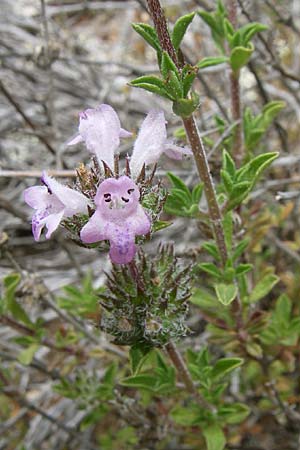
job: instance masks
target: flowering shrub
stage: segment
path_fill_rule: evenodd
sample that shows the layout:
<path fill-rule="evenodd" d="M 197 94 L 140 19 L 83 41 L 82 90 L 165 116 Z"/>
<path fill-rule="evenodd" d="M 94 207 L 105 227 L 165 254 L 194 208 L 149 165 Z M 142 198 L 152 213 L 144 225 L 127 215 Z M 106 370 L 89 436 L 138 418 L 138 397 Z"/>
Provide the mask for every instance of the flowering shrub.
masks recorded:
<path fill-rule="evenodd" d="M 26 290 L 20 274 L 10 274 L 4 280 L 1 321 L 21 333 L 16 340 L 21 349 L 17 357 L 19 363 L 45 371 L 36 358 L 42 346 L 69 356 L 68 366 L 58 373 L 51 372 L 53 393 L 70 400 L 82 414 L 80 431 L 90 428 L 104 449 L 203 448 L 208 450 L 243 449 L 242 432 L 247 435 L 253 415 L 257 410 L 273 414 L 274 404 L 281 412 L 281 420 L 293 427 L 299 424 L 297 381 L 286 382 L 291 374 L 298 374 L 297 361 L 300 332 L 299 307 L 295 297 L 299 290 L 290 280 L 289 273 L 282 276 L 267 262 L 271 251 L 262 244 L 267 230 L 281 226 L 290 212 L 276 205 L 269 209 L 252 202 L 257 184 L 265 172 L 278 157 L 278 151 L 266 151 L 262 143 L 267 130 L 285 105 L 281 100 L 269 101 L 258 114 L 243 106 L 240 91 L 241 73 L 251 63 L 256 35 L 267 30 L 265 25 L 252 21 L 238 28 L 236 2 L 229 0 L 229 9 L 219 0 L 214 11 L 200 11 L 179 17 L 170 32 L 159 0 L 146 0 L 154 24 L 136 23 L 133 28 L 155 52 L 158 71 L 153 75 L 142 75 L 130 82 L 130 86 L 150 92 L 166 100 L 184 127 L 176 132 L 187 145 L 182 147 L 168 139 L 164 111 L 151 109 L 142 123 L 130 154 L 124 157 L 118 154 L 121 139 L 132 138 L 132 133 L 122 128 L 117 112 L 107 103 L 79 113 L 78 133 L 68 141 L 68 146 L 83 144 L 90 154 L 90 163 L 79 165 L 72 187 L 60 183 L 43 171 L 41 185 L 26 188 L 23 199 L 33 209 L 32 230 L 35 241 L 39 240 L 45 227 L 48 240 L 61 224 L 75 244 L 109 254 L 111 263 L 100 288 L 95 288 L 89 275 L 83 278 L 82 286 L 66 286 L 63 295 L 55 299 L 45 294 L 45 284 L 38 282 L 38 296 L 43 296 L 64 322 L 53 337 L 43 321 L 28 314 L 18 295 Z M 194 82 L 204 69 L 220 65 L 228 76 L 231 105 L 230 120 L 215 117 L 217 143 L 207 137 L 203 143 L 196 118 L 201 101 Z M 196 16 L 209 27 L 217 55 L 203 58 L 192 66 L 180 49 L 188 28 Z M 192 187 L 172 172 L 165 173 L 169 181 L 164 185 L 156 176 L 156 167 L 162 155 L 175 159 L 179 166 L 185 154 L 192 157 L 199 179 Z M 167 243 L 162 230 L 178 217 L 193 224 L 201 239 L 195 247 L 178 254 L 177 243 Z M 12 401 L 22 396 L 9 389 L 9 373 L 0 370 L 1 382 Z M 157 249 L 145 247 L 158 229 L 162 231 Z M 74 448 L 84 448 L 74 428 L 65 431 L 77 439 Z M 207 156 L 216 154 L 214 170 Z M 176 347 L 183 342 L 186 351 L 181 353 Z M 297 260 L 298 256 L 289 248 L 286 252 Z M 89 319 L 98 329 L 86 328 Z M 101 370 L 96 370 L 97 358 L 101 358 Z"/>

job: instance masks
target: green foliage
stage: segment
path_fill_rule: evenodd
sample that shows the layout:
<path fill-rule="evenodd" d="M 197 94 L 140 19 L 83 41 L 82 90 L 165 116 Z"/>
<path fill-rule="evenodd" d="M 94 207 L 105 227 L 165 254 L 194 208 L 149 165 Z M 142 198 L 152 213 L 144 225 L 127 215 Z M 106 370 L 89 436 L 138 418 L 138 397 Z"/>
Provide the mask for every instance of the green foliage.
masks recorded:
<path fill-rule="evenodd" d="M 203 433 L 204 436 L 206 441 L 207 449 L 208 450 L 223 450 L 225 446 L 226 442 L 226 439 L 222 429 L 219 425 L 215 424 L 213 424 L 204 428 Z"/>
<path fill-rule="evenodd" d="M 167 364 L 161 355 L 157 350 L 156 355 L 156 359 L 154 367 L 151 368 L 151 370 L 143 373 L 136 373 L 135 375 L 125 378 L 121 382 L 121 384 L 128 387 L 144 390 L 153 394 L 168 395 L 176 390 L 176 373 L 174 367 Z"/>
<path fill-rule="evenodd" d="M 215 407 L 209 410 L 199 404 L 193 403 L 189 404 L 188 407 L 177 406 L 172 411 L 172 419 L 183 426 L 193 426 L 200 425 L 202 430 L 203 435 L 206 441 L 207 449 L 211 449 L 220 450 L 224 448 L 226 441 L 223 430 L 225 425 L 231 423 L 241 423 L 249 414 L 249 409 L 246 405 L 239 403 L 226 404 L 222 398 L 227 385 L 226 379 L 230 373 L 242 365 L 244 361 L 240 358 L 222 358 L 211 364 L 211 357 L 206 347 L 198 353 L 188 350 L 188 366 L 193 378 L 201 385 L 200 392 Z"/>
<path fill-rule="evenodd" d="M 215 289 L 217 297 L 218 300 L 225 306 L 229 305 L 236 298 L 238 291 L 237 287 L 233 284 L 227 284 L 221 283 L 215 285 Z"/>
<path fill-rule="evenodd" d="M 189 217 L 193 218 L 199 216 L 199 203 L 201 199 L 203 191 L 203 183 L 200 183 L 195 186 L 192 191 L 188 188 L 180 178 L 168 171 L 167 175 L 172 185 L 171 191 L 169 193 L 165 204 L 164 209 L 166 213 L 178 216 Z"/>
<path fill-rule="evenodd" d="M 282 294 L 278 299 L 275 305 L 275 307 L 271 315 L 269 326 L 262 331 L 261 340 L 265 345 L 276 345 L 280 344 L 286 346 L 296 346 L 300 335 L 300 318 L 293 315 L 292 310 L 292 303 L 286 294 Z"/>
<path fill-rule="evenodd" d="M 59 297 L 57 301 L 58 305 L 62 308 L 73 313 L 83 317 L 90 314 L 96 314 L 99 309 L 99 293 L 101 293 L 105 290 L 102 287 L 98 289 L 94 289 L 92 281 L 92 274 L 88 273 L 82 281 L 82 285 L 78 287 L 71 285 L 66 285 L 63 289 L 65 296 Z"/>
<path fill-rule="evenodd" d="M 202 19 L 210 28 L 213 40 L 214 40 L 215 44 L 222 53 L 225 54 L 225 39 L 226 35 L 225 24 L 225 20 L 227 13 L 223 4 L 222 1 L 218 0 L 216 10 L 210 13 L 206 11 L 198 11 L 198 14 Z"/>
<path fill-rule="evenodd" d="M 150 346 L 146 345 L 142 344 L 137 344 L 132 346 L 129 353 L 131 370 L 133 375 L 137 374 L 139 372 L 143 365 L 149 357 L 150 352 L 153 348 Z"/>
<path fill-rule="evenodd" d="M 177 20 L 174 26 L 171 36 L 172 42 L 175 49 L 178 50 L 186 32 L 188 27 L 192 21 L 195 15 L 194 11 L 193 13 L 188 14 L 181 17 Z"/>
<path fill-rule="evenodd" d="M 84 371 L 78 369 L 74 377 L 72 378 L 64 377 L 54 386 L 54 390 L 61 395 L 71 399 L 76 400 L 80 409 L 84 409 L 87 407 L 98 407 L 99 405 L 103 405 L 110 400 L 114 398 L 114 390 L 116 381 L 117 369 L 117 365 L 113 362 L 106 370 L 106 371 L 100 383 L 97 374 L 91 376 Z M 103 409 L 102 412 L 106 412 Z"/>
<path fill-rule="evenodd" d="M 193 82 L 197 74 L 198 67 L 186 63 L 183 67 L 179 69 L 168 53 L 162 50 L 159 43 L 155 29 L 148 25 L 144 24 L 134 24 L 133 27 L 144 39 L 148 44 L 156 50 L 158 63 L 161 74 L 161 78 L 153 75 L 142 76 L 132 80 L 129 84 L 134 87 L 141 88 L 150 92 L 166 98 L 173 102 L 173 112 L 178 115 L 185 118 L 190 116 L 197 108 L 199 104 L 199 97 L 191 90 Z M 192 13 L 180 17 L 175 23 L 171 37 L 174 48 L 178 52 L 182 41 L 189 25 L 193 19 L 196 13 Z"/>
<path fill-rule="evenodd" d="M 247 64 L 254 50 L 254 46 L 251 42 L 248 47 L 243 47 L 239 46 L 232 49 L 230 56 L 230 64 L 233 71 L 237 71 Z"/>
<path fill-rule="evenodd" d="M 229 60 L 229 58 L 225 56 L 218 56 L 216 57 L 206 57 L 201 60 L 197 63 L 197 67 L 200 69 L 217 65 L 228 62 Z"/>
<path fill-rule="evenodd" d="M 262 110 L 258 115 L 254 116 L 249 108 L 245 109 L 243 117 L 243 128 L 245 140 L 245 146 L 247 151 L 251 154 L 257 146 L 271 124 L 274 119 L 280 112 L 286 106 L 284 102 L 280 101 L 271 101 L 264 106 Z"/>
<path fill-rule="evenodd" d="M 220 60 L 220 62 L 226 62 L 228 61 L 233 71 L 238 72 L 241 68 L 247 64 L 254 50 L 254 46 L 250 40 L 256 34 L 269 28 L 262 24 L 254 22 L 245 25 L 236 30 L 233 27 L 227 17 L 228 15 L 226 10 L 221 0 L 218 0 L 217 8 L 214 12 L 200 11 L 198 13 L 199 15 L 210 28 L 212 37 L 217 47 L 223 55 L 226 55 L 226 47 L 229 46 L 230 53 L 229 58 L 225 57 L 224 61 Z M 218 58 L 212 58 L 213 63 L 208 65 L 219 64 Z"/>
<path fill-rule="evenodd" d="M 132 26 L 135 31 L 152 47 L 157 51 L 159 55 L 160 55 L 162 51 L 156 31 L 153 27 L 147 24 L 143 23 L 133 23 Z"/>
<path fill-rule="evenodd" d="M 266 153 L 256 156 L 247 163 L 243 165 L 240 169 L 236 170 L 235 165 L 229 153 L 224 150 L 223 155 L 223 164 L 221 174 L 224 190 L 228 198 L 226 205 L 226 211 L 230 211 L 242 203 L 246 199 L 258 180 L 263 171 L 278 157 L 278 153 L 274 152 Z"/>
<path fill-rule="evenodd" d="M 252 303 L 256 302 L 260 300 L 266 296 L 278 282 L 279 280 L 278 276 L 277 276 L 273 274 L 266 274 L 256 285 L 250 294 L 249 298 L 249 302 Z"/>
<path fill-rule="evenodd" d="M 1 300 L 0 307 L 0 314 L 10 313 L 14 317 L 18 320 L 23 323 L 28 327 L 33 328 L 34 326 L 28 315 L 25 310 L 17 300 L 16 297 L 16 292 L 19 285 L 21 281 L 21 276 L 17 273 L 13 273 L 6 276 L 3 281 L 4 289 L 4 295 Z"/>

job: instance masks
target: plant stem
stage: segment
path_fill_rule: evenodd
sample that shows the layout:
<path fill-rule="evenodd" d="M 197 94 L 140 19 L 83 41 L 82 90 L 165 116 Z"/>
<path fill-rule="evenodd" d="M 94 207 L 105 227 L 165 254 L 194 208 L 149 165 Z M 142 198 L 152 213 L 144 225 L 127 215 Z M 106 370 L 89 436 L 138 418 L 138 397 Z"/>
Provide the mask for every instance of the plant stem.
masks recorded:
<path fill-rule="evenodd" d="M 206 154 L 194 117 L 190 116 L 189 118 L 183 119 L 184 126 L 192 149 L 200 178 L 204 185 L 204 190 L 208 206 L 210 219 L 223 265 L 225 265 L 227 258 L 227 252 L 222 222 L 222 215 L 216 196 L 215 188 L 213 182 L 210 172 Z"/>
<path fill-rule="evenodd" d="M 222 261 L 223 265 L 225 265 L 227 258 L 227 252 L 222 222 L 222 216 L 220 208 L 218 204 L 215 190 L 208 164 L 206 153 L 196 125 L 194 117 L 190 115 L 190 117 L 182 119 L 184 124 L 187 135 L 193 152 L 199 175 L 204 184 L 204 189 L 208 206 L 210 219 Z M 159 0 L 147 0 L 148 7 L 163 50 L 167 51 L 170 56 L 179 69 L 181 68 L 177 58 L 176 53 L 169 34 L 165 17 Z"/>
<path fill-rule="evenodd" d="M 233 154 L 238 166 L 240 166 L 243 156 L 242 124 L 241 119 L 241 110 L 240 87 L 239 77 L 240 73 L 238 69 L 238 71 L 231 70 L 230 77 L 231 106 L 232 118 L 233 122 L 239 121 L 238 122 L 234 130 L 233 137 Z M 237 28 L 237 0 L 229 0 L 228 2 L 229 20 L 234 28 Z"/>
<path fill-rule="evenodd" d="M 187 367 L 182 357 L 175 344 L 171 340 L 165 347 L 168 354 L 173 364 L 177 370 L 179 376 L 181 380 L 186 386 L 188 392 L 194 395 L 197 399 L 199 404 L 206 409 L 210 409 L 210 405 L 206 401 L 200 394 L 197 389 L 191 377 Z"/>

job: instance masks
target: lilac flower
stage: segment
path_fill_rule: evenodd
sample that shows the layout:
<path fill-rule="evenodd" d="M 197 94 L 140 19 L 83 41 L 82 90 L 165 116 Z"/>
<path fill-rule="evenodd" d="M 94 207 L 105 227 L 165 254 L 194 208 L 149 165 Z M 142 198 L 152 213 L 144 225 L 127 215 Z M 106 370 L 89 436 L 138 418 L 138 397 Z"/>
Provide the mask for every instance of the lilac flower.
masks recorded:
<path fill-rule="evenodd" d="M 82 194 L 66 186 L 62 185 L 53 178 L 49 176 L 43 171 L 42 180 L 45 186 L 35 186 L 27 188 L 24 192 L 24 199 L 27 204 L 36 210 L 32 218 L 32 230 L 35 241 L 38 241 L 45 225 L 47 229 L 46 238 L 49 239 L 54 231 L 57 229 L 61 221 L 65 217 L 70 217 L 78 213 L 87 213 L 88 199 Z"/>
<path fill-rule="evenodd" d="M 80 113 L 79 118 L 79 134 L 77 135 L 68 142 L 68 145 L 73 145 L 84 141 L 88 150 L 97 156 L 99 162 L 104 161 L 112 169 L 114 165 L 114 153 L 120 143 L 120 137 L 130 137 L 131 133 L 121 128 L 120 122 L 117 114 L 111 106 L 103 104 L 94 109 L 88 109 Z"/>
<path fill-rule="evenodd" d="M 157 163 L 162 153 L 166 153 L 170 157 L 174 159 L 182 159 L 183 155 L 192 153 L 190 149 L 186 147 L 182 148 L 174 144 L 167 140 L 166 122 L 163 111 L 152 110 L 147 115 L 142 124 L 137 138 L 135 142 L 130 162 L 130 166 L 133 176 L 138 176 L 144 164 L 147 165 Z"/>
<path fill-rule="evenodd" d="M 68 143 L 68 145 L 73 145 L 83 141 L 85 142 L 88 150 L 95 154 L 100 162 L 103 161 L 112 169 L 114 164 L 114 154 L 120 143 L 120 137 L 128 137 L 132 134 L 121 128 L 119 119 L 113 108 L 108 105 L 103 104 L 95 109 L 88 109 L 80 114 L 79 130 L 79 134 Z M 181 159 L 184 154 L 192 154 L 191 150 L 186 147 L 182 148 L 167 140 L 166 122 L 163 111 L 152 110 L 147 115 L 142 124 L 136 140 L 134 146 L 130 164 L 132 175 L 136 178 L 144 165 L 156 164 L 162 153 L 166 153 L 170 157 L 176 159 Z"/>
<path fill-rule="evenodd" d="M 118 179 L 108 178 L 99 185 L 95 198 L 96 210 L 90 220 L 82 229 L 80 234 L 81 240 L 85 243 L 92 243 L 104 240 L 109 240 L 110 244 L 110 257 L 113 263 L 120 264 L 126 264 L 133 260 L 136 252 L 135 236 L 144 235 L 150 232 L 151 223 L 149 219 L 139 202 L 140 195 L 138 186 L 127 176 L 123 176 Z"/>

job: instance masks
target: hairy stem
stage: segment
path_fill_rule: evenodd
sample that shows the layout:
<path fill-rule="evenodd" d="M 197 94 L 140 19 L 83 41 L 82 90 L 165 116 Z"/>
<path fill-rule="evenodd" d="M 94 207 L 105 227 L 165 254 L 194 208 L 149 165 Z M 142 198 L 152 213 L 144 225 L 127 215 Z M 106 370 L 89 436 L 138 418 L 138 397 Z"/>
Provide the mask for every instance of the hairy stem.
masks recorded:
<path fill-rule="evenodd" d="M 233 134 L 233 154 L 237 162 L 238 167 L 240 165 L 243 157 L 243 145 L 242 134 L 241 111 L 240 86 L 239 77 L 240 72 L 231 70 L 230 77 L 231 106 L 232 118 L 233 122 L 238 121 Z M 237 26 L 237 0 L 228 0 L 228 5 L 229 19 L 232 25 L 236 30 Z"/>
<path fill-rule="evenodd" d="M 243 154 L 242 131 L 241 114 L 240 88 L 239 77 L 239 71 L 231 71 L 230 76 L 231 103 L 232 118 L 233 122 L 238 121 L 233 133 L 233 154 L 238 166 L 240 166 L 242 160 Z"/>
<path fill-rule="evenodd" d="M 197 399 L 199 404 L 205 408 L 210 409 L 210 405 L 206 401 L 199 393 L 193 381 L 186 365 L 181 355 L 176 346 L 173 342 L 169 342 L 165 348 L 173 364 L 177 370 L 179 376 L 181 380 L 186 386 L 188 392 L 194 395 Z"/>
<path fill-rule="evenodd" d="M 184 126 L 193 152 L 199 175 L 204 184 L 204 189 L 207 201 L 211 223 L 216 239 L 223 265 L 225 265 L 227 258 L 227 253 L 222 222 L 222 215 L 217 201 L 216 194 L 212 178 L 210 174 L 206 153 L 196 125 L 195 118 L 192 116 L 183 119 Z M 180 66 L 168 30 L 166 20 L 159 0 L 147 0 L 148 7 L 151 15 L 162 47 L 170 56 L 180 70 Z"/>

